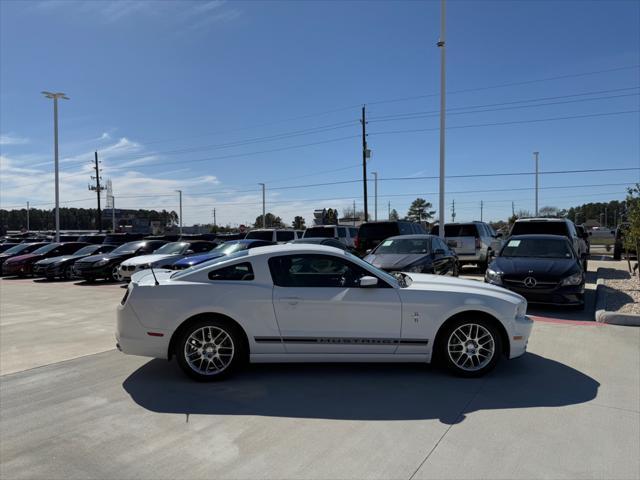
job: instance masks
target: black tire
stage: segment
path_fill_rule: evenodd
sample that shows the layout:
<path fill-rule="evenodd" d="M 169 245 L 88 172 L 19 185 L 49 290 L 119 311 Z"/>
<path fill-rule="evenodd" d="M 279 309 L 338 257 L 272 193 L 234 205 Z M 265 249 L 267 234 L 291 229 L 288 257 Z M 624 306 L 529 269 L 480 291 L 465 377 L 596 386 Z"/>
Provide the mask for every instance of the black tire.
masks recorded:
<path fill-rule="evenodd" d="M 72 280 L 73 278 L 73 274 L 72 265 L 68 265 L 68 266 L 64 268 L 62 277 L 66 280 Z"/>
<path fill-rule="evenodd" d="M 613 255 L 613 259 L 616 260 L 621 260 L 621 249 L 614 247 Z"/>
<path fill-rule="evenodd" d="M 183 332 L 177 343 L 175 354 L 179 365 L 185 374 L 196 381 L 205 382 L 219 381 L 227 378 L 239 369 L 246 361 L 248 354 L 243 336 L 235 325 L 223 320 L 212 318 L 197 321 L 188 326 Z M 215 337 L 222 331 L 227 337 L 212 354 L 212 365 L 218 367 L 214 360 L 218 358 L 221 363 L 228 362 L 218 372 L 202 373 L 191 366 L 187 357 L 188 346 L 196 354 L 196 344 L 190 347 L 186 344 L 193 333 L 201 329 L 211 329 Z M 223 347 L 227 353 L 230 346 L 232 350 L 230 359 L 221 358 Z M 212 342 L 210 337 L 204 337 L 204 341 Z M 210 342 L 204 345 L 211 345 Z"/>
<path fill-rule="evenodd" d="M 119 282 L 122 281 L 118 273 L 118 265 L 116 265 L 112 267 L 111 273 L 109 277 L 107 277 L 107 279 L 115 282 Z"/>
<path fill-rule="evenodd" d="M 586 274 L 588 270 L 588 260 L 585 259 L 583 262 L 583 269 L 585 273 Z"/>
<path fill-rule="evenodd" d="M 458 277 L 459 275 L 459 267 L 457 262 L 454 262 L 454 264 L 452 268 L 452 276 L 454 277 Z"/>
<path fill-rule="evenodd" d="M 480 377 L 494 369 L 500 359 L 503 351 L 501 335 L 493 323 L 483 318 L 475 318 L 472 316 L 465 316 L 454 320 L 444 327 L 445 329 L 438 337 L 438 343 L 436 347 L 437 360 L 450 372 L 457 376 L 469 378 Z M 450 354 L 448 348 L 449 342 L 455 332 L 461 327 L 465 328 L 469 325 L 477 325 L 490 335 L 493 343 L 493 353 L 485 365 L 479 368 L 474 369 L 466 368 L 461 368 L 455 360 L 461 361 L 464 353 L 459 357 L 455 359 L 455 354 Z M 489 340 L 482 332 L 482 339 L 486 342 Z"/>

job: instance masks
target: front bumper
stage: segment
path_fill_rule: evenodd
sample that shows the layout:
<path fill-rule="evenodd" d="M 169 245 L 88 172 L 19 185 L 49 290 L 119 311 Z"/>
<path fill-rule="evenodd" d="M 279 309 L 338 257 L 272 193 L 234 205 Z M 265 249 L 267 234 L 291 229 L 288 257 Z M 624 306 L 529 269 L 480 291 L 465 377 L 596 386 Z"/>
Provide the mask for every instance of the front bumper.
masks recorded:
<path fill-rule="evenodd" d="M 88 264 L 90 265 L 75 263 L 73 271 L 76 276 L 84 279 L 107 278 L 111 278 L 111 274 L 113 266 L 109 264 L 103 266 L 97 267 L 92 264 Z"/>
<path fill-rule="evenodd" d="M 14 275 L 20 275 L 18 276 L 28 275 L 32 274 L 32 264 L 18 263 L 19 264 L 9 263 L 5 262 L 2 266 L 2 274 L 7 276 Z"/>
<path fill-rule="evenodd" d="M 540 304 L 564 306 L 577 306 L 584 304 L 584 284 L 573 286 L 559 286 L 552 288 L 539 289 L 513 285 L 503 284 L 502 287 L 521 295 L 530 303 L 535 304 Z"/>
<path fill-rule="evenodd" d="M 526 351 L 529 339 L 534 322 L 527 316 L 525 315 L 520 317 L 515 318 L 512 323 L 512 328 L 510 334 L 510 341 L 509 358 L 512 359 L 523 355 Z"/>

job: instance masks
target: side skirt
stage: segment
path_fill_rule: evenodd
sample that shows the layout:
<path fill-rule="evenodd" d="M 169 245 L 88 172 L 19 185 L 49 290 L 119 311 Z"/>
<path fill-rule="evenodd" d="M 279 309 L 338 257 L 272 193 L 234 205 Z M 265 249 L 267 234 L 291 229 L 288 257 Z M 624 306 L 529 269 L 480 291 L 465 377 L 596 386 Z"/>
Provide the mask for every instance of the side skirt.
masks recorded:
<path fill-rule="evenodd" d="M 430 354 L 326 354 L 250 354 L 250 363 L 350 363 L 430 363 Z"/>

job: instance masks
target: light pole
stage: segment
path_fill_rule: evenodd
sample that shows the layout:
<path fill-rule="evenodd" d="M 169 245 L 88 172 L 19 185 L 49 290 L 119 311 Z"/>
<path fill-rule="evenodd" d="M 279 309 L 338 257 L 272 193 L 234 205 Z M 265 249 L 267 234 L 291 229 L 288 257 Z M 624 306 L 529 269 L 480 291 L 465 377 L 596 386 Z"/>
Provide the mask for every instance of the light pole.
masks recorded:
<path fill-rule="evenodd" d="M 59 206 L 59 184 L 58 139 L 58 99 L 70 99 L 63 93 L 55 93 L 44 91 L 40 93 L 53 100 L 54 106 L 54 154 L 55 176 L 55 224 L 56 230 L 55 239 L 56 243 L 60 241 L 60 229 Z"/>
<path fill-rule="evenodd" d="M 441 52 L 441 78 L 440 113 L 440 166 L 439 189 L 439 237 L 444 238 L 445 232 L 444 228 L 445 220 L 445 120 L 446 98 L 446 54 L 445 50 L 446 18 L 446 4 L 445 0 L 441 0 L 441 27 L 440 38 L 437 45 Z"/>
<path fill-rule="evenodd" d="M 374 200 L 375 198 L 374 205 L 374 218 L 376 222 L 378 220 L 377 216 L 378 210 L 378 172 L 371 172 L 374 177 Z"/>
<path fill-rule="evenodd" d="M 266 219 L 265 192 L 265 183 L 259 183 L 260 186 L 261 184 L 262 190 L 262 227 L 266 229 Z"/>
<path fill-rule="evenodd" d="M 183 231 L 183 224 L 182 203 L 182 190 L 176 190 L 176 191 L 179 195 L 179 228 L 180 234 L 182 237 Z"/>
<path fill-rule="evenodd" d="M 26 218 L 26 228 L 28 233 L 30 230 L 30 221 L 29 216 L 30 206 L 29 201 L 27 201 Z"/>
<path fill-rule="evenodd" d="M 533 152 L 535 161 L 535 215 L 537 218 L 538 214 L 538 210 L 539 180 L 539 152 Z"/>

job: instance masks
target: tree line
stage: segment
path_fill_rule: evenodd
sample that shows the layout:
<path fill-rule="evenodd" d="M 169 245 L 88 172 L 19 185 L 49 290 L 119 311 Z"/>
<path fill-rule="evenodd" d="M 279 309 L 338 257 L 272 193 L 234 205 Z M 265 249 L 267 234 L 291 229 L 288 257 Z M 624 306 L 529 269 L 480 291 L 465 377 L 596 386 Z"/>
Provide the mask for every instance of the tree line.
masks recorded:
<path fill-rule="evenodd" d="M 60 228 L 64 230 L 97 230 L 97 208 L 60 208 Z M 116 209 L 119 225 L 128 224 L 127 218 L 146 219 L 150 221 L 158 221 L 163 225 L 176 225 L 179 221 L 179 216 L 175 211 L 138 209 L 124 210 Z M 11 210 L 0 209 L 0 229 L 4 231 L 11 230 L 21 230 L 27 228 L 27 209 Z M 46 210 L 29 208 L 29 230 L 51 230 L 55 228 L 55 210 Z M 110 230 L 112 225 L 111 215 L 105 216 L 103 211 L 102 230 Z"/>

